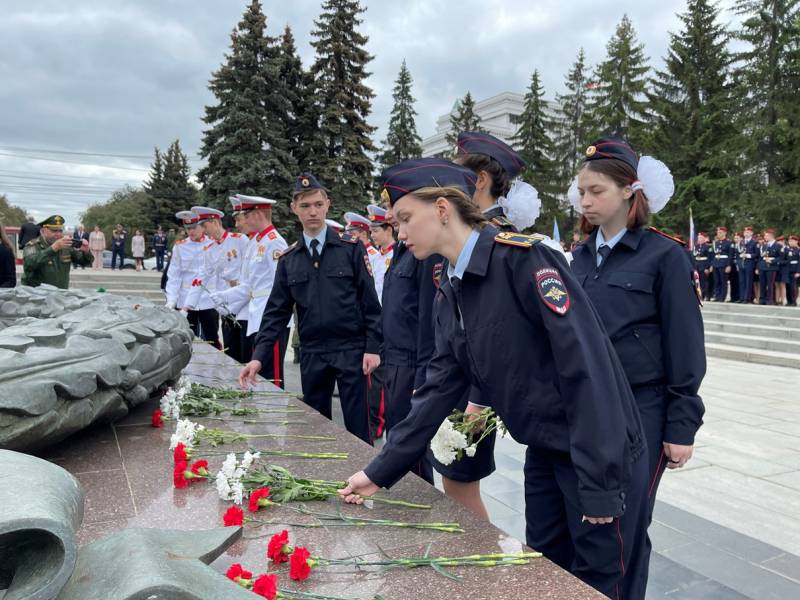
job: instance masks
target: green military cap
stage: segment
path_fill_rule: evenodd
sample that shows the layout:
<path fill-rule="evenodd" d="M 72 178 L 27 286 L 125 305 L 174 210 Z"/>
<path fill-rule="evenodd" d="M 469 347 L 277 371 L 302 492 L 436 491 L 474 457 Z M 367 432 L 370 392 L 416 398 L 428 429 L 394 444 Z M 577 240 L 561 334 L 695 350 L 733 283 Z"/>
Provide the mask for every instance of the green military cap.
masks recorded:
<path fill-rule="evenodd" d="M 40 227 L 44 227 L 48 229 L 52 229 L 56 230 L 63 229 L 64 225 L 64 220 L 62 216 L 58 215 L 53 215 L 38 224 Z"/>

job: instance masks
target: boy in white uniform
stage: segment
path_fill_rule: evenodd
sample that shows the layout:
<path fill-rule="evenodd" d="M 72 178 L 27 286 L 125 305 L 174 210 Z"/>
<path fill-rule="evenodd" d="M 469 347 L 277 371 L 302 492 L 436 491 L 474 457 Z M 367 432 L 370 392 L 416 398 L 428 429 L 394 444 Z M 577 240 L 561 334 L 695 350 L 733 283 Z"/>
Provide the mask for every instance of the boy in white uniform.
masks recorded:
<path fill-rule="evenodd" d="M 247 313 L 247 324 L 242 343 L 243 358 L 241 362 L 248 363 L 252 357 L 254 338 L 260 327 L 262 317 L 274 280 L 278 258 L 289 246 L 272 223 L 272 207 L 277 201 L 254 196 L 238 195 L 231 200 L 238 213 L 243 214 L 248 231 L 253 234 L 242 260 L 241 277 L 237 285 L 228 289 L 214 292 L 211 296 L 218 306 L 223 306 L 233 313 L 238 313 L 245 309 Z M 283 364 L 290 330 L 288 326 L 283 336 L 276 342 L 271 361 L 266 361 L 259 374 L 280 387 L 284 387 L 283 374 Z"/>
<path fill-rule="evenodd" d="M 219 319 L 213 303 L 208 296 L 191 305 L 186 302 L 194 288 L 199 286 L 203 247 L 208 243 L 196 214 L 190 211 L 176 212 L 176 218 L 180 221 L 187 233 L 187 238 L 175 242 L 170 261 L 165 289 L 167 308 L 179 308 L 185 313 L 195 335 L 221 348 L 219 337 Z"/>
<path fill-rule="evenodd" d="M 191 307 L 195 306 L 200 299 L 216 291 L 222 291 L 237 286 L 241 277 L 242 261 L 249 243 L 247 236 L 233 232 L 228 232 L 222 225 L 223 212 L 212 208 L 196 206 L 191 209 L 198 217 L 199 221 L 210 241 L 203 247 L 200 279 L 203 286 L 196 286 L 190 291 L 186 304 Z M 223 306 L 215 306 L 215 310 L 222 315 L 222 332 L 225 352 L 238 362 L 246 362 L 250 358 L 243 355 L 242 343 L 243 337 L 240 330 L 247 327 L 248 312 L 246 306 L 236 313 L 232 313 Z"/>

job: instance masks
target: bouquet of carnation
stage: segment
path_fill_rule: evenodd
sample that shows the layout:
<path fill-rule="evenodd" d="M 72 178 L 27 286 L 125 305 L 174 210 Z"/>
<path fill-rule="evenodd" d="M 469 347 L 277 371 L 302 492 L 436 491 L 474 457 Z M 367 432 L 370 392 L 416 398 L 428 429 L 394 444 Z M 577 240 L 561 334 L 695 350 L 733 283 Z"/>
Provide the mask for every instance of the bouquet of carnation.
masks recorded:
<path fill-rule="evenodd" d="M 445 465 L 450 465 L 453 461 L 461 460 L 464 456 L 471 457 L 475 456 L 478 444 L 498 429 L 505 436 L 506 427 L 490 407 L 486 407 L 479 413 L 467 413 L 456 409 L 445 419 L 430 443 L 430 447 L 436 460 Z"/>

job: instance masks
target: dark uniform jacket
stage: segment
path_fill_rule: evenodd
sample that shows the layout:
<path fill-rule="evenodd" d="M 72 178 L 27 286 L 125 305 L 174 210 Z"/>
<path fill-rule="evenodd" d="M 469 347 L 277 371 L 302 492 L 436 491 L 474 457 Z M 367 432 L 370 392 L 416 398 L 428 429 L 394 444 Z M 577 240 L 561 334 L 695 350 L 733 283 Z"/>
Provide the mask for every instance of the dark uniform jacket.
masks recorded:
<path fill-rule="evenodd" d="M 724 270 L 727 267 L 733 265 L 734 257 L 734 247 L 732 241 L 726 239 L 721 240 L 715 240 L 712 242 L 713 254 L 713 260 L 712 264 L 715 269 L 720 269 Z"/>
<path fill-rule="evenodd" d="M 384 280 L 382 299 L 382 333 L 383 337 L 382 360 L 387 365 L 416 368 L 414 387 L 418 389 L 424 381 L 426 367 L 435 350 L 432 314 L 433 299 L 440 280 L 443 258 L 437 254 L 423 261 L 417 260 L 401 241 L 395 247 L 393 258 Z"/>
<path fill-rule="evenodd" d="M 78 250 L 74 248 L 65 248 L 57 252 L 51 248 L 53 242 L 49 242 L 41 236 L 26 244 L 23 254 L 24 273 L 22 279 L 22 285 L 37 286 L 44 283 L 65 289 L 69 287 L 70 270 L 73 263 L 82 266 L 90 266 L 93 262 L 94 258 L 91 252 Z"/>
<path fill-rule="evenodd" d="M 779 270 L 783 249 L 782 245 L 778 241 L 773 241 L 771 245 L 765 242 L 760 248 L 760 259 L 758 263 L 758 268 L 760 272 L 770 272 Z"/>
<path fill-rule="evenodd" d="M 596 231 L 573 252 L 572 270 L 598 311 L 632 387 L 655 385 L 664 385 L 666 398 L 666 420 L 664 439 L 670 443 L 689 445 L 694 444 L 694 435 L 701 425 L 704 407 L 698 391 L 706 370 L 703 322 L 693 276 L 693 268 L 682 245 L 652 230 L 641 228 L 628 231 L 614 247 L 605 264 L 597 268 Z"/>
<path fill-rule="evenodd" d="M 792 274 L 800 272 L 800 247 L 794 248 L 786 245 L 784 252 L 784 261 L 788 268 L 788 273 Z"/>
<path fill-rule="evenodd" d="M 706 243 L 696 245 L 696 246 L 693 252 L 695 268 L 699 271 L 704 271 L 710 269 L 713 265 L 713 260 L 714 254 L 711 245 Z"/>
<path fill-rule="evenodd" d="M 759 258 L 759 248 L 758 241 L 754 238 L 751 237 L 750 240 L 743 240 L 743 244 L 744 248 L 742 252 L 740 252 L 740 257 L 742 260 L 742 266 L 747 270 L 754 270 Z"/>
<path fill-rule="evenodd" d="M 40 233 L 40 226 L 37 224 L 29 222 L 22 223 L 20 230 L 19 243 L 19 249 L 23 249 L 27 243 L 39 237 Z"/>
<path fill-rule="evenodd" d="M 285 329 L 292 315 L 293 307 L 297 307 L 299 338 L 304 353 L 317 353 L 359 349 L 367 353 L 379 354 L 381 343 L 381 308 L 369 268 L 369 259 L 363 244 L 354 240 L 340 238 L 332 228 L 328 227 L 319 266 L 315 268 L 303 237 L 283 253 L 278 262 L 274 284 L 262 320 L 253 357 L 263 363 L 271 356 L 273 344 Z"/>
<path fill-rule="evenodd" d="M 592 304 L 570 272 L 564 258 L 542 244 L 517 247 L 496 242 L 497 229 L 487 226 L 482 230 L 461 282 L 443 281 L 435 297 L 436 353 L 429 364 L 425 384 L 415 392 L 409 416 L 393 429 L 385 448 L 364 471 L 376 485 L 390 487 L 420 459 L 441 423 L 462 400 L 470 384 L 479 387 L 482 399 L 489 400 L 515 440 L 534 448 L 569 453 L 578 477 L 579 496 L 585 515 L 621 515 L 632 463 L 644 450 L 644 435 L 632 392 Z"/>

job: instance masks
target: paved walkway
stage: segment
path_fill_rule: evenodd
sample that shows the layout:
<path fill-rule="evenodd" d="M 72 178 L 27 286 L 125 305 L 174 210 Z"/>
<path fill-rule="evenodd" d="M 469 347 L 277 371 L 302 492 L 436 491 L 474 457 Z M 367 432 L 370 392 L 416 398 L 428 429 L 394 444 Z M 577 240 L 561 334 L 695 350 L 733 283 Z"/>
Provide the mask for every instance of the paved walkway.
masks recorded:
<path fill-rule="evenodd" d="M 705 423 L 697 438 L 695 457 L 686 469 L 665 474 L 659 493 L 651 535 L 654 546 L 647 600 L 725 599 L 782 600 L 800 598 L 800 375 L 797 370 L 708 358 L 708 373 L 701 391 L 707 409 Z M 523 447 L 509 438 L 500 438 L 496 446 L 497 471 L 482 484 L 483 494 L 493 524 L 524 541 Z M 299 369 L 293 364 L 291 347 L 286 360 L 288 388 L 300 392 Z M 341 423 L 341 412 L 336 405 L 334 418 Z"/>

